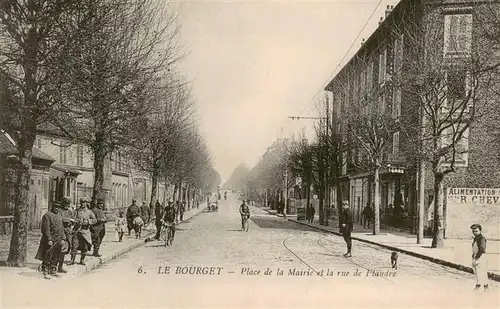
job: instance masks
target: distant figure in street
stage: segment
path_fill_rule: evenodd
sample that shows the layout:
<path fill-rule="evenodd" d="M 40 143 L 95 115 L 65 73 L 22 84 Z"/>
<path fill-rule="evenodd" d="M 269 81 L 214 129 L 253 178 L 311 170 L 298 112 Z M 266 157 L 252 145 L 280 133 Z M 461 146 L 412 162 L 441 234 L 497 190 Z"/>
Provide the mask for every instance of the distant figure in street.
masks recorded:
<path fill-rule="evenodd" d="M 368 228 L 370 228 L 370 223 L 372 222 L 374 214 L 372 209 L 368 203 L 363 210 L 362 213 L 363 223 L 363 227 L 366 228 L 366 224 L 368 223 Z"/>
<path fill-rule="evenodd" d="M 42 216 L 42 235 L 37 253 L 35 258 L 42 261 L 42 267 L 45 279 L 51 279 L 50 276 L 58 276 L 57 272 L 66 273 L 60 262 L 64 256 L 64 246 L 67 245 L 67 241 L 63 225 L 62 217 L 59 213 L 61 205 L 58 203 L 54 203 L 51 210 Z"/>
<path fill-rule="evenodd" d="M 126 220 L 124 216 L 124 212 L 122 211 L 120 211 L 118 217 L 116 218 L 115 225 L 115 229 L 118 235 L 118 241 L 121 242 L 125 231 L 126 229 L 127 224 Z"/>
<path fill-rule="evenodd" d="M 155 239 L 158 240 L 160 239 L 160 235 L 162 226 L 162 222 L 161 222 L 163 214 L 163 208 L 159 201 L 156 201 L 155 206 L 155 220 L 156 232 Z"/>
<path fill-rule="evenodd" d="M 104 200 L 98 200 L 96 206 L 92 210 L 96 218 L 96 223 L 90 227 L 93 249 L 93 256 L 100 257 L 101 255 L 99 252 L 100 246 L 105 235 L 105 224 L 107 221 L 104 211 Z"/>
<path fill-rule="evenodd" d="M 224 196 L 224 200 L 227 200 L 227 191 L 225 191 Z"/>
<path fill-rule="evenodd" d="M 314 219 L 315 211 L 315 209 L 310 203 L 306 211 L 307 220 L 309 224 L 312 224 Z"/>
<path fill-rule="evenodd" d="M 136 201 L 134 198 L 132 201 L 132 204 L 128 207 L 126 215 L 127 220 L 128 236 L 130 236 L 131 232 L 131 231 L 133 228 L 133 221 L 136 216 L 140 216 L 140 208 L 136 205 Z M 138 232 L 134 230 L 136 233 Z"/>
<path fill-rule="evenodd" d="M 165 209 L 161 218 L 161 222 L 163 226 L 165 226 L 166 231 L 170 238 L 167 237 L 166 241 L 166 245 L 170 245 L 172 244 L 175 237 L 175 231 L 176 211 L 174 207 L 173 208 L 173 203 L 169 203 Z"/>
<path fill-rule="evenodd" d="M 144 225 L 147 225 L 149 223 L 150 217 L 150 210 L 145 201 L 143 201 L 142 205 L 140 208 L 140 215 L 144 223 Z"/>
<path fill-rule="evenodd" d="M 80 200 L 80 208 L 77 210 L 75 220 L 75 230 L 76 232 L 73 238 L 73 244 L 71 250 L 71 260 L 69 265 L 73 265 L 75 263 L 75 259 L 78 249 L 81 253 L 80 264 L 85 265 L 85 261 L 86 253 L 91 250 L 92 245 L 92 241 L 90 229 L 91 226 L 97 223 L 95 215 L 92 211 L 88 209 L 89 202 L 85 200 Z"/>
<path fill-rule="evenodd" d="M 471 228 L 474 238 L 472 245 L 472 266 L 474 273 L 476 277 L 476 282 L 475 291 L 479 290 L 482 284 L 484 286 L 484 290 L 487 291 L 489 286 L 488 285 L 488 279 L 486 257 L 485 258 L 486 248 L 486 238 L 482 234 L 482 229 L 481 225 L 477 224 L 473 224 L 470 228 Z"/>
<path fill-rule="evenodd" d="M 351 254 L 352 244 L 351 233 L 353 229 L 353 222 L 352 213 L 349 207 L 349 202 L 344 200 L 343 204 L 343 208 L 340 215 L 340 230 L 347 245 L 347 253 L 343 255 L 345 256 L 343 257 L 350 257 L 353 255 Z"/>
<path fill-rule="evenodd" d="M 243 199 L 243 203 L 240 206 L 239 211 L 241 216 L 242 230 L 248 232 L 249 227 L 248 220 L 250 216 L 250 210 L 245 199 Z"/>

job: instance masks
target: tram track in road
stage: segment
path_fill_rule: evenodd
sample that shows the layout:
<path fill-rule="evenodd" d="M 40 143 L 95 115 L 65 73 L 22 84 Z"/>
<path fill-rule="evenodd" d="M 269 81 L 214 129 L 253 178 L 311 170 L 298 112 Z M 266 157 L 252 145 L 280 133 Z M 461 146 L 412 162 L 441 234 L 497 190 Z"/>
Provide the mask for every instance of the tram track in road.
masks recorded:
<path fill-rule="evenodd" d="M 285 248 L 302 263 L 317 274 L 321 273 L 314 268 L 308 263 L 303 259 L 295 252 L 287 246 L 286 241 L 294 237 L 297 237 L 294 235 L 290 236 L 289 236 L 283 239 L 282 243 Z M 326 279 L 326 278 L 322 276 L 321 278 Z"/>

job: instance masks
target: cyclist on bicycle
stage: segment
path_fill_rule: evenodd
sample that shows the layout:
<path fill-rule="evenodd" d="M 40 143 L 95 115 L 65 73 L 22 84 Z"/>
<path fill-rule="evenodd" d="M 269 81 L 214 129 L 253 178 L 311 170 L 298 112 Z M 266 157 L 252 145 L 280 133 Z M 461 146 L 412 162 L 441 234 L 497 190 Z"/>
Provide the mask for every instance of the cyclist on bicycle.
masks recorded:
<path fill-rule="evenodd" d="M 162 223 L 165 227 L 166 229 L 167 235 L 170 235 L 170 237 L 167 236 L 166 243 L 166 245 L 171 245 L 174 239 L 175 233 L 175 223 L 176 213 L 175 209 L 172 204 L 173 203 L 169 203 L 165 208 L 165 210 L 162 219 Z"/>
<path fill-rule="evenodd" d="M 249 226 L 248 225 L 248 220 L 250 216 L 250 210 L 248 205 L 247 204 L 245 199 L 243 199 L 243 202 L 240 207 L 239 210 L 241 216 L 242 224 L 242 231 L 248 231 Z"/>

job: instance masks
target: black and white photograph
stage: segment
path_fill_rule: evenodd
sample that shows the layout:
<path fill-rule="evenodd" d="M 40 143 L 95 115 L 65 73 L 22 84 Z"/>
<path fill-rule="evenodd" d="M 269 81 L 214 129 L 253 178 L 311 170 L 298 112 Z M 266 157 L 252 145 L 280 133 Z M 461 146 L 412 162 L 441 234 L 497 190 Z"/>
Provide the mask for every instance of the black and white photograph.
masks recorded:
<path fill-rule="evenodd" d="M 500 308 L 500 0 L 0 0 L 0 308 L 441 308 Z"/>

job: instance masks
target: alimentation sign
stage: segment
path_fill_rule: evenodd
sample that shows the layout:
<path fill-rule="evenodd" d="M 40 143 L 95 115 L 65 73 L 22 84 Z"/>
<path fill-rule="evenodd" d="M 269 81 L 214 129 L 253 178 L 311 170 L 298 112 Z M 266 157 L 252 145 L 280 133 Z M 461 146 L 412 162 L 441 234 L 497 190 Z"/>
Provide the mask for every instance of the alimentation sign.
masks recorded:
<path fill-rule="evenodd" d="M 490 188 L 448 188 L 447 191 L 448 202 L 466 204 L 470 203 L 479 205 L 480 204 L 500 204 L 500 189 Z"/>
<path fill-rule="evenodd" d="M 447 238 L 463 238 L 470 239 L 471 236 L 470 225 L 476 223 L 481 224 L 483 228 L 483 234 L 490 239 L 500 239 L 500 188 L 447 188 L 445 200 L 446 232 Z"/>

